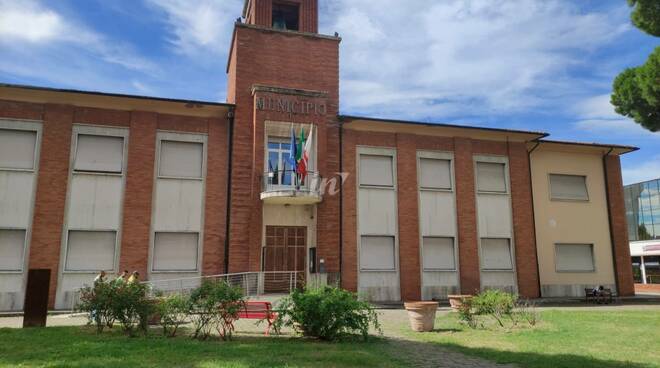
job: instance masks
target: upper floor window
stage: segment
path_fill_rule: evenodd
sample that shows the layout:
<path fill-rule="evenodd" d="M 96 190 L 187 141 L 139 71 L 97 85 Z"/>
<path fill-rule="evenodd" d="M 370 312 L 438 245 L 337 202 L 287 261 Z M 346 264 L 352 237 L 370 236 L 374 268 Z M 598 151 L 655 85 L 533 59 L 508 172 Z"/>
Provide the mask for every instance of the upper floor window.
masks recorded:
<path fill-rule="evenodd" d="M 272 27 L 276 29 L 285 30 L 292 30 L 296 31 L 299 30 L 299 5 L 285 2 L 280 3 L 274 2 L 272 6 Z"/>
<path fill-rule="evenodd" d="M 291 143 L 284 138 L 269 137 L 268 146 L 268 170 L 270 183 L 274 185 L 291 185 L 295 180 L 296 174 L 290 161 L 291 149 Z"/>
<path fill-rule="evenodd" d="M 446 159 L 420 158 L 419 161 L 420 173 L 420 188 L 425 189 L 439 189 L 450 190 L 452 189 L 451 170 L 451 161 Z"/>
<path fill-rule="evenodd" d="M 361 154 L 359 171 L 360 185 L 383 187 L 394 187 L 393 164 L 393 156 L 365 154 Z"/>
<path fill-rule="evenodd" d="M 557 174 L 550 174 L 550 184 L 551 198 L 555 200 L 570 200 L 585 201 L 589 200 L 585 176 Z"/>
<path fill-rule="evenodd" d="M 507 193 L 507 186 L 505 170 L 506 166 L 504 163 L 492 162 L 477 162 L 476 166 L 477 184 L 477 190 L 480 192 Z"/>
<path fill-rule="evenodd" d="M 34 169 L 36 140 L 37 136 L 35 131 L 20 130 L 4 129 L 0 129 L 0 169 L 9 169 L 30 170 Z"/>
<path fill-rule="evenodd" d="M 203 176 L 203 143 L 197 142 L 193 142 L 166 140 L 160 141 L 160 149 L 159 176 L 164 177 L 194 179 L 201 179 Z"/>
<path fill-rule="evenodd" d="M 83 134 L 77 134 L 77 141 L 74 164 L 74 171 L 85 172 L 118 173 L 122 173 L 123 161 L 124 138 L 115 136 L 107 136 Z"/>

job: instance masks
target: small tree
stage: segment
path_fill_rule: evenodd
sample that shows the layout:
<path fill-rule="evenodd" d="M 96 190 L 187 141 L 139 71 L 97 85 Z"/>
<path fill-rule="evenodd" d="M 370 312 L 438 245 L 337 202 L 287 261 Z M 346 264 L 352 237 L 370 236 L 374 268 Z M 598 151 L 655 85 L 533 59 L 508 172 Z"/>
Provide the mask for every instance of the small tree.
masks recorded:
<path fill-rule="evenodd" d="M 112 327 L 114 319 L 111 302 L 113 298 L 114 290 L 111 284 L 104 282 L 98 282 L 92 287 L 85 287 L 80 290 L 80 302 L 77 307 L 78 310 L 88 313 L 89 322 L 95 325 L 98 333 L 101 333 L 105 327 Z"/>
<path fill-rule="evenodd" d="M 238 318 L 238 314 L 244 306 L 244 301 L 243 294 L 241 289 L 230 285 L 224 281 L 212 281 L 208 280 L 203 282 L 201 286 L 192 291 L 190 296 L 189 311 L 190 317 L 193 324 L 193 338 L 204 340 L 208 338 L 215 327 L 223 339 L 230 339 L 233 332 L 233 322 Z"/>
<path fill-rule="evenodd" d="M 172 337 L 176 336 L 179 326 L 186 323 L 188 319 L 189 305 L 189 301 L 187 297 L 181 295 L 175 294 L 160 299 L 157 305 L 157 310 L 160 317 L 160 323 L 163 328 L 163 333 L 165 336 Z"/>
<path fill-rule="evenodd" d="M 140 283 L 128 283 L 118 285 L 113 287 L 114 292 L 111 303 L 111 307 L 114 318 L 121 323 L 123 330 L 130 336 L 134 336 L 138 330 L 146 334 L 148 330 L 148 322 L 149 318 L 155 311 L 155 303 L 147 297 L 148 286 Z"/>

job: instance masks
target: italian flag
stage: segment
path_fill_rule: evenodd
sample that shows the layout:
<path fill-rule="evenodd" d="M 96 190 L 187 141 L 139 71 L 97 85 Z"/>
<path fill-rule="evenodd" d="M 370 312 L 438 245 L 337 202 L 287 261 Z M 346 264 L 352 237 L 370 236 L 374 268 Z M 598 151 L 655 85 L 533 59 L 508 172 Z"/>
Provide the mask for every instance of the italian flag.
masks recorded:
<path fill-rule="evenodd" d="M 305 139 L 303 130 L 301 130 L 300 147 L 297 152 L 300 157 L 297 157 L 297 171 L 301 178 L 301 181 L 304 181 L 307 175 L 307 170 L 309 166 L 309 158 L 311 153 L 312 145 L 313 129 L 313 125 L 311 125 L 309 133 L 306 139 Z"/>

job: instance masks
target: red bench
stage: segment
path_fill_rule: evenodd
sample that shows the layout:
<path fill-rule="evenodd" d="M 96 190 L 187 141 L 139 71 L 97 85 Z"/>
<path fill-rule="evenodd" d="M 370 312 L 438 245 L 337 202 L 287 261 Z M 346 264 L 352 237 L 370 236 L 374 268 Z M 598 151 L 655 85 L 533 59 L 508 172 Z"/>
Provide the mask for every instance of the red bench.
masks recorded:
<path fill-rule="evenodd" d="M 264 335 L 269 335 L 269 332 L 273 325 L 273 324 L 277 317 L 277 313 L 273 311 L 271 302 L 261 301 L 248 301 L 244 303 L 244 308 L 239 312 L 238 317 L 240 319 L 254 319 L 263 320 L 267 321 L 268 325 Z"/>

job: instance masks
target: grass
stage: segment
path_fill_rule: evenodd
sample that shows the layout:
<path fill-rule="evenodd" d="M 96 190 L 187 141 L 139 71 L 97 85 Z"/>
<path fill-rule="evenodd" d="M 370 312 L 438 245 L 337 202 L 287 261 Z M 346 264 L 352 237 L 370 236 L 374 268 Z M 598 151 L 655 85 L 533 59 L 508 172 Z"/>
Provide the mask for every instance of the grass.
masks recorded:
<path fill-rule="evenodd" d="M 500 363 L 516 363 L 524 367 L 608 368 L 621 367 L 660 367 L 660 359 L 657 351 L 660 346 L 660 313 L 657 309 L 642 311 L 561 311 L 551 310 L 541 312 L 541 321 L 535 329 L 521 328 L 507 331 L 501 329 L 473 330 L 459 323 L 455 313 L 438 317 L 435 332 L 421 333 L 405 332 L 405 335 L 419 342 L 438 344 L 467 354 L 476 356 Z"/>
<path fill-rule="evenodd" d="M 221 367 L 241 368 L 250 367 L 400 367 L 399 363 L 390 359 L 386 353 L 388 343 L 380 338 L 369 342 L 350 342 L 334 344 L 308 340 L 284 337 L 240 336 L 229 342 L 215 341 L 196 341 L 187 337 L 167 338 L 156 336 L 132 338 L 125 337 L 117 328 L 99 335 L 89 328 L 77 327 L 51 327 L 43 329 L 0 329 L 0 367 L 152 367 L 198 367 L 202 368 Z"/>

